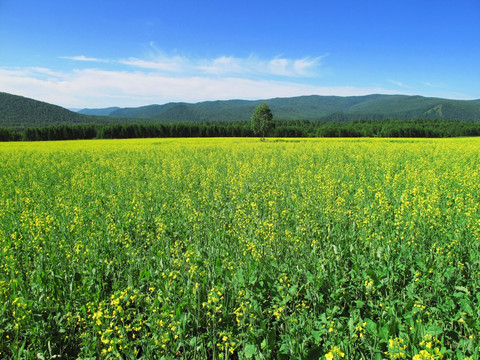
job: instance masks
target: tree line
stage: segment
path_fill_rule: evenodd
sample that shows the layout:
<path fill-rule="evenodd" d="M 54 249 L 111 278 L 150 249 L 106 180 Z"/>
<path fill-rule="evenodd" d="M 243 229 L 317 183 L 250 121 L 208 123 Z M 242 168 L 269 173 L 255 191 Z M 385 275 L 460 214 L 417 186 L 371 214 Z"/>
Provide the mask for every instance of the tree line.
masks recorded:
<path fill-rule="evenodd" d="M 94 124 L 80 125 L 61 125 L 37 127 L 29 127 L 22 130 L 16 130 L 0 126 L 0 141 L 38 141 L 88 139 L 102 139 L 182 137 L 255 137 L 256 133 L 248 120 L 238 122 L 211 122 L 201 123 L 193 122 L 158 124 L 125 124 L 103 125 Z M 480 136 L 480 122 L 466 121 L 431 120 L 424 119 L 410 120 L 393 120 L 360 120 L 344 122 L 338 121 L 326 122 L 310 120 L 276 120 L 265 135 L 272 137 L 409 137 L 430 138 L 472 136 Z"/>

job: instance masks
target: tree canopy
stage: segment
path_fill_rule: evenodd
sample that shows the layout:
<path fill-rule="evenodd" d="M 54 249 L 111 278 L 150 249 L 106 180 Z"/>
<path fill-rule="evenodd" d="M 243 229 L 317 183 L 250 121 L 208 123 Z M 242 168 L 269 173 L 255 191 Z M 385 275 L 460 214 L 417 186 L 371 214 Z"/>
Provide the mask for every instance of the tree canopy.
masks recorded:
<path fill-rule="evenodd" d="M 274 127 L 273 116 L 271 110 L 265 101 L 255 109 L 251 119 L 251 123 L 252 129 L 255 135 L 261 136 L 262 140 L 265 140 L 265 137 L 270 135 Z"/>

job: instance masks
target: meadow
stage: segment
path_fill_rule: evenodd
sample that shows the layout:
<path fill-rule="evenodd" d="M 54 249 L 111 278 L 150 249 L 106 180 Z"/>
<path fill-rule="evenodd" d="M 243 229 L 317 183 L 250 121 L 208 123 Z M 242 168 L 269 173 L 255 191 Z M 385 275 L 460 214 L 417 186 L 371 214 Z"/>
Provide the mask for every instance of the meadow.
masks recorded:
<path fill-rule="evenodd" d="M 0 359 L 249 359 L 480 359 L 480 138 L 433 139 L 270 139 L 264 143 L 256 139 L 154 139 L 0 143 Z"/>

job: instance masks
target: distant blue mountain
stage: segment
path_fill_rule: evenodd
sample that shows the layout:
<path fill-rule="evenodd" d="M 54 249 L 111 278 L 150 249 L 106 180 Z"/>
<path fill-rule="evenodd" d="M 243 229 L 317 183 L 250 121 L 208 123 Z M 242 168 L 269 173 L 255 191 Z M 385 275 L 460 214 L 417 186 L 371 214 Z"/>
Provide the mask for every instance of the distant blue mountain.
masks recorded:
<path fill-rule="evenodd" d="M 81 114 L 87 115 L 104 116 L 108 116 L 113 112 L 121 108 L 118 107 L 107 107 L 109 108 L 91 109 L 87 109 L 87 108 L 76 111 Z"/>

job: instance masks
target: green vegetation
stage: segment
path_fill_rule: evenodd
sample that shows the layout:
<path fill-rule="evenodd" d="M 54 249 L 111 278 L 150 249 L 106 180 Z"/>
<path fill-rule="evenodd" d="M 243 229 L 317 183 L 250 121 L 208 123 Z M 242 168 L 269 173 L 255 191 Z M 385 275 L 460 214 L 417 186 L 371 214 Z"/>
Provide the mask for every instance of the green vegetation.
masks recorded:
<path fill-rule="evenodd" d="M 24 140 L 29 141 L 52 140 L 101 139 L 141 138 L 200 137 L 251 137 L 255 136 L 250 122 L 198 123 L 190 122 L 188 123 L 145 124 L 90 125 L 65 125 L 27 128 L 22 131 L 16 131 L 6 128 L 0 128 L 0 141 L 17 141 Z M 480 122 L 443 121 L 439 120 L 400 120 L 333 122 L 305 121 L 279 121 L 275 120 L 275 127 L 270 134 L 275 137 L 402 137 L 432 138 L 470 136 L 480 136 Z"/>
<path fill-rule="evenodd" d="M 20 96 L 0 92 L 0 127 L 21 131 L 29 127 L 39 128 L 61 126 L 73 127 L 83 125 L 98 125 L 119 124 L 138 123 L 139 119 L 120 118 L 101 116 L 86 115 L 73 112 L 58 106 Z M 158 123 L 158 120 L 152 119 L 144 119 L 142 123 Z"/>
<path fill-rule="evenodd" d="M 0 358 L 5 359 L 321 359 L 442 359 L 471 360 L 480 358 L 480 224 L 479 139 L 300 139 L 261 143 L 254 139 L 167 139 L 25 143 L 0 143 L 0 305 Z"/>
<path fill-rule="evenodd" d="M 256 135 L 251 126 L 251 113 L 262 106 L 262 102 L 237 100 L 206 102 L 196 104 L 174 103 L 148 106 L 140 108 L 122 109 L 112 108 L 91 110 L 92 115 L 100 113 L 131 117 L 102 116 L 78 114 L 56 106 L 26 98 L 0 92 L 0 141 L 11 141 L 26 140 L 30 141 L 47 140 L 159 137 L 250 137 Z M 474 121 L 480 114 L 480 103 L 476 101 L 457 101 L 441 99 L 403 96 L 372 95 L 361 97 L 330 97 L 310 96 L 270 100 L 276 120 L 270 135 L 277 137 L 439 137 L 480 136 L 480 121 Z M 370 112 L 377 112 L 371 119 L 361 119 Z M 384 117 L 389 113 L 399 116 L 389 119 Z M 411 120 L 419 115 L 423 114 L 423 118 Z M 298 118 L 304 120 L 284 120 Z M 457 118 L 463 120 L 450 120 Z"/>
<path fill-rule="evenodd" d="M 274 98 L 267 101 L 276 119 L 287 120 L 293 120 L 348 121 L 364 119 L 372 120 L 393 119 L 412 119 L 423 118 L 428 119 L 465 120 L 480 121 L 480 106 L 479 102 L 453 100 L 415 96 L 389 95 L 369 95 L 367 96 L 347 97 L 325 96 L 305 96 L 289 98 Z M 254 109 L 262 104 L 263 100 L 255 101 L 232 100 L 228 101 L 212 101 L 193 104 L 181 103 L 171 103 L 164 105 L 153 105 L 137 108 L 119 109 L 111 113 L 110 116 L 134 118 L 153 118 L 165 121 L 196 121 L 200 122 L 217 121 L 248 121 Z M 441 113 L 434 110 L 441 108 Z"/>
<path fill-rule="evenodd" d="M 85 123 L 89 121 L 88 117 L 70 111 L 61 107 L 43 102 L 19 96 L 4 93 L 0 93 L 0 126 L 12 128 L 22 128 L 26 126 L 36 126 L 41 127 L 50 125 L 65 124 L 73 125 L 74 124 Z"/>
<path fill-rule="evenodd" d="M 273 116 L 271 111 L 269 107 L 266 102 L 263 103 L 255 109 L 251 118 L 251 125 L 253 133 L 257 136 L 260 136 L 264 142 L 266 136 L 270 136 L 274 127 Z"/>
<path fill-rule="evenodd" d="M 196 104 L 178 103 L 171 103 L 163 105 L 152 105 L 136 108 L 82 109 L 83 114 L 75 113 L 60 107 L 10 94 L 0 93 L 0 126 L 22 130 L 27 127 L 39 127 L 59 125 L 90 124 L 100 125 L 177 123 L 198 122 L 203 123 L 248 122 L 255 108 L 261 105 L 263 101 L 253 101 L 237 100 L 201 102 Z M 454 121 L 480 121 L 480 101 L 463 101 L 413 96 L 387 95 L 370 95 L 354 97 L 309 96 L 269 99 L 268 103 L 276 120 L 298 121 L 347 122 L 359 120 L 379 120 L 394 119 L 398 120 L 421 119 Z"/>

